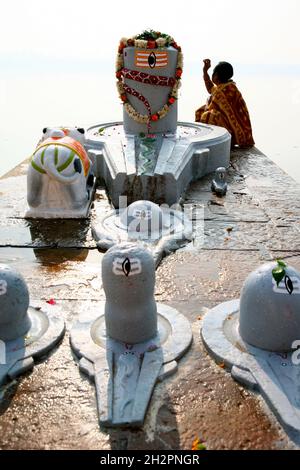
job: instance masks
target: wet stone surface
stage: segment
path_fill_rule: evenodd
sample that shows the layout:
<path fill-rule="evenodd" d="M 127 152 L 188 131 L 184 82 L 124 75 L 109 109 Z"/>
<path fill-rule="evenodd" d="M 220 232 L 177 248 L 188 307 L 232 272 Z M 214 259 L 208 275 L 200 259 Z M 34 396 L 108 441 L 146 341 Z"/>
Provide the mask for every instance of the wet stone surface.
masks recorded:
<path fill-rule="evenodd" d="M 156 386 L 143 429 L 99 429 L 94 386 L 80 371 L 69 345 L 69 330 L 79 314 L 97 306 L 97 302 L 104 299 L 101 277 L 101 260 L 103 255 L 97 251 L 90 234 L 90 223 L 104 216 L 110 209 L 104 190 L 98 189 L 91 217 L 89 221 L 34 221 L 35 231 L 32 235 L 32 221 L 22 220 L 26 207 L 26 165 L 22 165 L 0 180 L 1 206 L 2 219 L 0 223 L 0 261 L 12 265 L 21 272 L 27 281 L 31 296 L 31 304 L 43 307 L 51 298 L 60 306 L 66 323 L 67 333 L 61 344 L 42 362 L 38 363 L 32 372 L 16 380 L 1 391 L 0 416 L 0 449 L 155 449 L 160 450 L 191 449 L 193 440 L 199 437 L 209 449 L 286 449 L 295 447 L 259 397 L 235 383 L 222 364 L 217 365 L 208 355 L 203 346 L 199 335 L 202 319 L 206 311 L 219 303 L 239 297 L 243 282 L 247 275 L 261 264 L 275 258 L 285 259 L 296 268 L 300 269 L 299 221 L 300 217 L 300 190 L 297 184 L 264 156 L 255 150 L 242 152 L 234 151 L 228 179 L 229 189 L 226 198 L 218 198 L 210 193 L 211 176 L 193 184 L 187 192 L 185 201 L 197 208 L 199 204 L 204 208 L 204 235 L 188 246 L 164 259 L 157 271 L 156 294 L 157 301 L 173 306 L 188 318 L 193 327 L 194 341 L 189 353 L 180 361 L 177 373 Z"/>

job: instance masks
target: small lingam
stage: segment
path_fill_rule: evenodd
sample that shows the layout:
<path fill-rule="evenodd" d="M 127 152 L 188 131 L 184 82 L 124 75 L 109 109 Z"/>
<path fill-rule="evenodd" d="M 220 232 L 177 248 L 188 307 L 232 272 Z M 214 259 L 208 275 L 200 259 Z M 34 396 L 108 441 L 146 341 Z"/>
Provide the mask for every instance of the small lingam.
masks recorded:
<path fill-rule="evenodd" d="M 51 312 L 47 312 L 43 309 L 29 306 L 29 292 L 25 281 L 21 274 L 10 266 L 1 264 L 0 267 L 0 341 L 1 345 L 0 364 L 0 386 L 4 384 L 8 379 L 12 379 L 33 367 L 35 358 L 43 355 L 55 345 L 60 340 L 64 333 L 64 321 L 56 314 Z"/>
<path fill-rule="evenodd" d="M 192 223 L 184 212 L 178 208 L 171 208 L 164 206 L 160 207 L 156 204 L 150 201 L 136 201 L 125 208 L 113 210 L 102 218 L 99 223 L 92 224 L 92 232 L 95 239 L 100 250 L 106 250 L 123 241 L 135 242 L 144 244 L 151 251 L 157 266 L 164 255 L 176 250 L 192 240 Z"/>
<path fill-rule="evenodd" d="M 135 245 L 124 244 L 117 246 L 109 251 L 103 259 L 102 266 L 102 271 L 103 287 L 106 295 L 105 312 L 105 322 L 107 335 L 111 338 L 120 341 L 124 343 L 135 344 L 150 340 L 157 335 L 157 306 L 154 298 L 155 270 L 154 259 L 149 251 Z"/>
<path fill-rule="evenodd" d="M 222 167 L 219 167 L 215 172 L 215 176 L 213 180 L 212 179 L 211 189 L 213 193 L 220 197 L 224 197 L 226 195 L 228 187 L 226 180 L 226 168 Z"/>
<path fill-rule="evenodd" d="M 13 269 L 5 265 L 0 265 L 0 335 L 0 339 L 5 342 L 17 339 L 17 338 L 25 336 L 31 327 L 31 321 L 28 313 L 29 303 L 29 292 L 26 284 L 22 276 Z"/>
<path fill-rule="evenodd" d="M 276 352 L 287 352 L 291 351 L 293 342 L 300 338 L 300 273 L 292 267 L 280 262 L 283 265 L 271 263 L 262 266 L 248 276 L 245 282 L 241 293 L 240 306 L 239 332 L 244 341 L 253 346 L 266 350 Z M 272 272 L 283 273 L 282 279 L 276 280 Z"/>
<path fill-rule="evenodd" d="M 223 363 L 229 368 L 234 379 L 260 392 L 281 423 L 292 436 L 300 438 L 300 422 L 299 399 L 300 378 L 297 348 L 300 344 L 300 274 L 296 269 L 279 260 L 260 267 L 248 276 L 243 286 L 240 300 L 224 303 L 214 308 L 205 316 L 201 333 L 205 345 L 210 353 L 219 361 Z"/>
<path fill-rule="evenodd" d="M 80 359 L 80 369 L 94 379 L 97 391 L 98 409 L 101 424 L 108 426 L 141 426 L 156 382 L 176 371 L 177 361 L 188 349 L 192 340 L 192 332 L 188 321 L 174 309 L 166 305 L 156 303 L 154 298 L 155 276 L 155 264 L 151 253 L 140 245 L 128 243 L 113 246 L 104 256 L 102 263 L 102 278 L 106 301 L 100 304 L 92 311 L 81 315 L 71 332 L 71 346 Z"/>

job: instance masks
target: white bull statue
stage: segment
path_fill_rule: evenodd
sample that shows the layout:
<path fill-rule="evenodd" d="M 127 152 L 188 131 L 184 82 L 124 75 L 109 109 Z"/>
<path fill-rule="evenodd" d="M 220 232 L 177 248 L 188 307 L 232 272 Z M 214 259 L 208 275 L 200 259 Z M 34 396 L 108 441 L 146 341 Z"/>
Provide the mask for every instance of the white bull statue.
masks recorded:
<path fill-rule="evenodd" d="M 29 165 L 27 177 L 27 198 L 29 209 L 25 215 L 29 218 L 82 218 L 87 217 L 92 197 L 95 179 L 91 171 L 92 164 L 84 148 L 85 132 L 83 128 L 44 128 L 43 136 L 33 154 Z"/>

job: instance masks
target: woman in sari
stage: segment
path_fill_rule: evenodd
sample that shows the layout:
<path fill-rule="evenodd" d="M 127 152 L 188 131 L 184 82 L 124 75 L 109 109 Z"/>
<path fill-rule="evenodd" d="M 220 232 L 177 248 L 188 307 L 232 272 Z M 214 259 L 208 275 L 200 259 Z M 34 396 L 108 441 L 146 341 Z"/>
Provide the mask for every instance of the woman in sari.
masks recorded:
<path fill-rule="evenodd" d="M 232 148 L 236 145 L 245 148 L 252 147 L 255 143 L 253 139 L 251 123 L 248 110 L 245 102 L 241 94 L 236 85 L 232 80 L 233 72 L 233 67 L 228 62 L 221 62 L 215 67 L 211 80 L 209 76 L 208 71 L 211 66 L 211 61 L 208 59 L 204 59 L 203 76 L 207 91 L 210 95 L 208 103 L 197 110 L 195 120 L 202 123 L 215 125 L 225 127 L 230 133 L 232 137 Z"/>

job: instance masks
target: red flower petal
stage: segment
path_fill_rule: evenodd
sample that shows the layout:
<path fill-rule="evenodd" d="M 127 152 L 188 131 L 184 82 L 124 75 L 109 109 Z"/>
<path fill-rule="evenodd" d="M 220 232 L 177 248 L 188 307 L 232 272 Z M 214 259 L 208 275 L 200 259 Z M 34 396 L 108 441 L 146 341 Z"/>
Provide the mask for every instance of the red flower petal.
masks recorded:
<path fill-rule="evenodd" d="M 148 40 L 147 44 L 147 48 L 152 49 L 156 48 L 156 41 L 154 40 Z"/>

